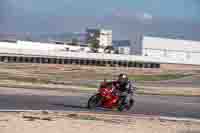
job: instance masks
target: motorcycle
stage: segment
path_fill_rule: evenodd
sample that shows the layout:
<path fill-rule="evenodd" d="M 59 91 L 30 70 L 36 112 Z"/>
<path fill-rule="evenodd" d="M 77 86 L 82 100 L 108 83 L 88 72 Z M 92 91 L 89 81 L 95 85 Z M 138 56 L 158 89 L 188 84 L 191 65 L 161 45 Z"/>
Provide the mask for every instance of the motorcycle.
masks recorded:
<path fill-rule="evenodd" d="M 98 107 L 101 107 L 109 109 L 116 109 L 121 112 L 122 111 L 131 111 L 133 108 L 135 102 L 133 98 L 129 99 L 128 102 L 125 102 L 123 98 L 120 98 L 120 92 L 119 94 L 113 86 L 109 87 L 104 85 L 105 83 L 105 82 L 101 84 L 97 94 L 94 95 L 89 98 L 88 103 L 88 108 L 90 109 L 94 109 Z"/>

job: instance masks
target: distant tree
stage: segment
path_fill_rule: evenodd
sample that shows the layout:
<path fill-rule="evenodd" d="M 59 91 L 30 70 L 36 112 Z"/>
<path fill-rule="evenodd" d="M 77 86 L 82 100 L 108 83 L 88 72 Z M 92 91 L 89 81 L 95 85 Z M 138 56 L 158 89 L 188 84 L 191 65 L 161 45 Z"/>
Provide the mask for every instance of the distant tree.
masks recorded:
<path fill-rule="evenodd" d="M 25 36 L 25 41 L 32 41 L 31 34 L 30 33 L 26 33 Z"/>
<path fill-rule="evenodd" d="M 78 45 L 78 39 L 74 38 L 72 40 L 72 45 Z"/>
<path fill-rule="evenodd" d="M 30 36 L 26 36 L 25 39 L 25 41 L 32 41 L 32 38 Z"/>
<path fill-rule="evenodd" d="M 99 41 L 97 40 L 91 40 L 90 43 L 90 47 L 91 51 L 97 53 L 99 48 L 100 48 Z"/>
<path fill-rule="evenodd" d="M 119 50 L 118 49 L 114 51 L 114 54 L 119 54 Z"/>
<path fill-rule="evenodd" d="M 112 53 L 110 52 L 115 50 L 113 46 L 108 46 L 104 48 L 104 52 L 108 53 Z"/>

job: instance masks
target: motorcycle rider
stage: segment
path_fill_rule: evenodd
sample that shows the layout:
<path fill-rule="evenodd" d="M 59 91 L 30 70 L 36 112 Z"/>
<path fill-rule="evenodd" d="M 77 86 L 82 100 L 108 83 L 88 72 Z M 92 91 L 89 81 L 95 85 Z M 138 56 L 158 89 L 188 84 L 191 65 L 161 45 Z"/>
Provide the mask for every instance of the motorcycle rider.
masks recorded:
<path fill-rule="evenodd" d="M 136 88 L 135 87 L 132 81 L 129 80 L 127 75 L 122 73 L 118 75 L 118 79 L 116 81 L 112 82 L 112 84 L 114 87 L 119 93 L 120 98 L 125 104 L 128 103 L 128 102 L 133 95 Z"/>

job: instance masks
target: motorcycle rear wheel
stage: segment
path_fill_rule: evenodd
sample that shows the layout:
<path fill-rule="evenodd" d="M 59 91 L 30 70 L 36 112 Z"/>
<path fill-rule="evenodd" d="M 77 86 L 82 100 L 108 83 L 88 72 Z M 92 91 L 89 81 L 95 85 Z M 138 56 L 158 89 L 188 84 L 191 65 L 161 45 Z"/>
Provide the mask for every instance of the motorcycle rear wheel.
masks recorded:
<path fill-rule="evenodd" d="M 95 108 L 100 106 L 101 104 L 102 99 L 100 94 L 95 94 L 97 95 L 94 95 L 91 97 L 90 98 L 88 101 L 88 108 L 91 109 L 95 109 Z"/>

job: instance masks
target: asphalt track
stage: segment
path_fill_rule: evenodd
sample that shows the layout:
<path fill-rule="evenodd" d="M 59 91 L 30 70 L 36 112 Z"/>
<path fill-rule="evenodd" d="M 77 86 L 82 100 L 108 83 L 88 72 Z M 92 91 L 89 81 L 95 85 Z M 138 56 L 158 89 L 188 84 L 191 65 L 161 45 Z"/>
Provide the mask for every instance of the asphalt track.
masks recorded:
<path fill-rule="evenodd" d="M 36 90 L 17 88 L 8 88 L 0 87 L 1 92 L 0 97 L 0 110 L 52 110 L 75 111 L 89 111 L 86 107 L 87 102 L 88 98 L 93 94 L 91 93 L 82 93 L 66 91 L 60 92 L 62 91 Z M 135 108 L 130 114 L 155 115 L 170 116 L 177 117 L 181 117 L 196 118 L 200 119 L 200 97 L 192 97 L 170 96 L 166 96 L 144 95 L 136 95 L 135 98 L 136 101 Z M 109 113 L 116 113 L 115 111 L 105 110 L 101 109 L 97 109 L 96 112 Z"/>

